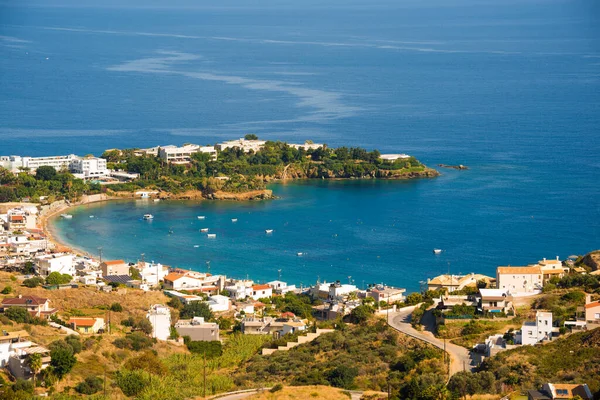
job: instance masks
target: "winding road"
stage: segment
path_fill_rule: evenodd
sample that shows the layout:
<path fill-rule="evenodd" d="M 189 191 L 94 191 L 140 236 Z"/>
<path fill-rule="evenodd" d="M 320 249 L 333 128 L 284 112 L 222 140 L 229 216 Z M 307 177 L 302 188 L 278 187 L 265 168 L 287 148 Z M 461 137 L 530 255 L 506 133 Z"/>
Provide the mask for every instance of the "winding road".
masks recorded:
<path fill-rule="evenodd" d="M 451 359 L 449 375 L 451 376 L 461 371 L 473 371 L 472 361 L 468 350 L 460 346 L 453 344 L 448 341 L 444 344 L 444 341 L 439 339 L 434 336 L 433 331 L 435 327 L 435 318 L 431 312 L 426 312 L 423 318 L 422 322 L 424 326 L 424 331 L 419 331 L 413 328 L 411 324 L 411 315 L 415 306 L 402 308 L 396 312 L 389 312 L 388 324 L 393 328 L 400 332 L 444 350 L 449 354 Z"/>

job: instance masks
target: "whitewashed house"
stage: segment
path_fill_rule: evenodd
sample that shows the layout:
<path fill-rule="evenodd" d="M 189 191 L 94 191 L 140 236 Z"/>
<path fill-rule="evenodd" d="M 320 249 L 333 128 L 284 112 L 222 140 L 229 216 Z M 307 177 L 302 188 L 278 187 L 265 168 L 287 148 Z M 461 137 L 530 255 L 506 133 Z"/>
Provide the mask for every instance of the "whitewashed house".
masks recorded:
<path fill-rule="evenodd" d="M 36 271 L 41 277 L 46 277 L 52 273 L 57 272 L 61 274 L 67 274 L 73 276 L 77 275 L 73 260 L 75 255 L 69 254 L 48 254 L 36 258 Z"/>
<path fill-rule="evenodd" d="M 152 337 L 161 340 L 165 341 L 169 338 L 170 334 L 171 320 L 171 316 L 169 307 L 161 304 L 156 304 L 151 307 L 147 315 L 147 317 L 151 323 L 153 327 Z"/>
<path fill-rule="evenodd" d="M 229 310 L 231 305 L 231 300 L 226 296 L 218 295 L 214 295 L 209 297 L 207 303 L 212 312 L 224 312 Z"/>
<path fill-rule="evenodd" d="M 543 286 L 543 278 L 540 266 L 514 267 L 501 267 L 503 266 L 497 268 L 497 288 L 508 291 L 511 295 L 516 296 L 526 294 L 539 293 Z"/>
<path fill-rule="evenodd" d="M 536 320 L 532 322 L 526 322 L 521 326 L 521 331 L 516 333 L 515 340 L 517 344 L 528 345 L 533 345 L 543 341 L 552 339 L 553 325 L 552 327 L 553 317 L 551 312 L 538 311 L 536 314 Z"/>
<path fill-rule="evenodd" d="M 272 294 L 273 290 L 271 286 L 267 284 L 261 284 L 257 285 L 253 285 L 251 289 L 252 289 L 252 294 L 249 296 L 251 297 L 255 300 L 259 300 L 261 298 L 268 298 L 272 297 Z"/>

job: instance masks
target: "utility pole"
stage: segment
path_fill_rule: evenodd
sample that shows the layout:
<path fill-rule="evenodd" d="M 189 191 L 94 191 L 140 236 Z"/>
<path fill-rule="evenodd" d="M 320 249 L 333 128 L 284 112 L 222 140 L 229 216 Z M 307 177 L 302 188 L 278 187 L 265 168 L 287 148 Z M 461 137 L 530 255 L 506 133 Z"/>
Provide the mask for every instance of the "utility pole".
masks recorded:
<path fill-rule="evenodd" d="M 281 281 L 281 275 L 282 269 L 278 269 L 278 280 Z"/>
<path fill-rule="evenodd" d="M 352 277 L 350 276 L 348 276 L 348 281 L 350 285 L 352 283 L 351 280 Z"/>
<path fill-rule="evenodd" d="M 203 360 L 203 397 L 206 398 L 206 351 L 204 351 Z"/>
<path fill-rule="evenodd" d="M 210 260 L 208 260 L 207 262 L 206 260 L 207 272 L 209 275 L 210 273 Z"/>
<path fill-rule="evenodd" d="M 103 247 L 98 247 L 99 255 L 99 257 L 100 263 L 102 263 L 102 253 Z"/>
<path fill-rule="evenodd" d="M 106 375 L 106 367 L 104 370 L 104 383 L 103 381 L 104 386 L 103 390 L 105 399 L 106 397 L 106 380 L 107 382 Z"/>
<path fill-rule="evenodd" d="M 145 253 L 141 253 L 141 261 L 142 267 L 143 269 L 144 261 Z"/>

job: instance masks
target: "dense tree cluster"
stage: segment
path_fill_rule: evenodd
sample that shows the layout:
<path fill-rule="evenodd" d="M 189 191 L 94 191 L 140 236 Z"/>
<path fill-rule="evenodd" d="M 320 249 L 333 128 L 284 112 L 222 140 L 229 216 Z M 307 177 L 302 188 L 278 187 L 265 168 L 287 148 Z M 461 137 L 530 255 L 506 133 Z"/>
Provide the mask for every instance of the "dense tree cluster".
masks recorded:
<path fill-rule="evenodd" d="M 75 199 L 84 194 L 88 194 L 101 193 L 101 188 L 99 184 L 87 183 L 80 179 L 75 178 L 72 174 L 66 171 L 56 171 L 53 167 L 47 166 L 42 166 L 36 170 L 36 174 L 32 175 L 25 171 L 21 172 L 16 175 L 4 168 L 0 167 L 0 202 L 6 202 L 17 201 L 28 197 L 34 201 L 38 201 L 40 196 L 47 196 L 50 200 L 62 198 L 71 199 Z"/>

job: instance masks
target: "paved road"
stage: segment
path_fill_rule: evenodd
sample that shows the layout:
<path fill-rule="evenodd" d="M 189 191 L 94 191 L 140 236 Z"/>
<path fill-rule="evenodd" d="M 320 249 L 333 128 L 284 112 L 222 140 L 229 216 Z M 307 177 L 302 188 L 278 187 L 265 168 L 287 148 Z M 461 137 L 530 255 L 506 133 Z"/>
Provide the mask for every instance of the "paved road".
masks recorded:
<path fill-rule="evenodd" d="M 394 312 L 389 313 L 389 325 L 395 329 L 414 338 L 427 342 L 443 350 L 444 348 L 444 341 L 437 338 L 433 335 L 433 330 L 435 326 L 435 318 L 431 312 L 426 312 L 423 321 L 424 327 L 424 331 L 418 331 L 410 325 L 412 311 L 414 310 L 414 307 L 407 307 Z M 450 370 L 450 377 L 458 372 L 465 370 L 472 371 L 471 358 L 468 350 L 460 346 L 458 346 L 446 341 L 446 352 L 450 354 L 451 359 Z"/>
<path fill-rule="evenodd" d="M 73 335 L 80 336 L 79 332 L 76 331 L 66 327 L 54 322 L 49 322 L 49 326 L 56 328 L 68 334 L 69 335 Z"/>

